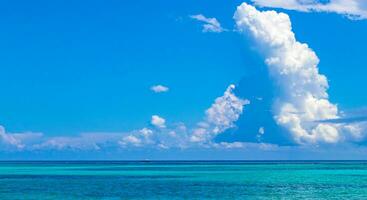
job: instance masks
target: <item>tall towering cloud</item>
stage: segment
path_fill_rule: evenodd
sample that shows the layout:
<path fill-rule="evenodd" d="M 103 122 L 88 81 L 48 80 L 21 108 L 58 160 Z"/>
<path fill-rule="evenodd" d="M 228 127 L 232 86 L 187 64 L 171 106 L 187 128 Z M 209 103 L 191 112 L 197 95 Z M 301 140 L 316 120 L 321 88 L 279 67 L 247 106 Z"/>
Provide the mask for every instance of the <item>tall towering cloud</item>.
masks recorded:
<path fill-rule="evenodd" d="M 332 12 L 340 14 L 345 15 L 352 19 L 367 19 L 367 1 L 363 0 L 331 0 L 327 2 L 322 3 L 321 0 L 252 0 L 256 5 L 264 7 L 280 8 L 305 12 Z"/>
<path fill-rule="evenodd" d="M 334 119 L 338 118 L 338 108 L 328 100 L 328 82 L 326 77 L 319 73 L 318 65 L 319 60 L 314 51 L 308 47 L 308 45 L 297 41 L 295 35 L 292 30 L 291 22 L 289 16 L 283 13 L 278 13 L 274 11 L 259 11 L 253 6 L 244 3 L 238 7 L 234 17 L 239 31 L 249 33 L 262 50 L 265 57 L 268 70 L 280 91 L 279 96 L 274 104 L 274 118 L 278 124 L 288 129 L 297 143 L 315 143 L 320 142 L 335 143 L 343 139 L 340 126 L 335 124 L 313 123 L 314 121 L 319 120 Z"/>

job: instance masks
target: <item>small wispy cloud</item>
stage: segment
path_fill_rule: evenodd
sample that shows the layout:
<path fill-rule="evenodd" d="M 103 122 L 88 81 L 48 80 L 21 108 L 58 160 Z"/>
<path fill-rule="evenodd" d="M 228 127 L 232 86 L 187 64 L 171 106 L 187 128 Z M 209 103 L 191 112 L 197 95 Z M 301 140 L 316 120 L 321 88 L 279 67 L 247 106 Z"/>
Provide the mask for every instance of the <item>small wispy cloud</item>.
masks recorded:
<path fill-rule="evenodd" d="M 313 122 L 320 123 L 339 124 L 350 124 L 363 123 L 367 123 L 367 109 L 366 107 L 362 107 L 360 108 L 356 108 L 348 110 L 345 110 L 340 113 L 340 117 L 336 118 L 327 119 L 323 120 L 317 120 Z"/>
<path fill-rule="evenodd" d="M 265 133 L 265 128 L 264 127 L 260 127 L 258 130 L 258 135 L 257 133 L 256 137 L 259 142 L 262 140 L 262 137 Z"/>
<path fill-rule="evenodd" d="M 263 7 L 278 8 L 293 10 L 304 12 L 331 12 L 339 14 L 344 15 L 351 19 L 367 19 L 367 0 L 331 0 L 326 3 L 319 0 L 251 0 L 255 5 Z"/>
<path fill-rule="evenodd" d="M 166 86 L 160 85 L 155 85 L 150 88 L 153 92 L 158 93 L 162 93 L 170 91 L 168 90 L 170 89 Z"/>
<path fill-rule="evenodd" d="M 339 118 L 334 119 L 322 120 L 317 121 L 315 122 L 324 123 L 332 123 L 336 124 L 349 123 L 355 123 L 367 121 L 367 116 L 364 116 L 360 117 L 355 117 Z"/>
<path fill-rule="evenodd" d="M 224 29 L 216 18 L 210 18 L 203 16 L 205 15 L 199 14 L 197 15 L 191 15 L 190 18 L 194 19 L 200 22 L 204 22 L 202 31 L 205 32 L 209 32 L 220 33 L 228 30 Z"/>

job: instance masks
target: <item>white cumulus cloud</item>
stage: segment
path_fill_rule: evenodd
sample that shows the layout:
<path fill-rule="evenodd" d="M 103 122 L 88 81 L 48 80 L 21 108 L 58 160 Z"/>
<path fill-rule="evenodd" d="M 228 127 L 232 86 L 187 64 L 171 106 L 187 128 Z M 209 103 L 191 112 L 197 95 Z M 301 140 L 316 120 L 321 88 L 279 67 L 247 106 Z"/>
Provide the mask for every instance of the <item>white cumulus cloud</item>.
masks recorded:
<path fill-rule="evenodd" d="M 224 93 L 223 96 L 217 98 L 210 108 L 206 110 L 206 116 L 204 121 L 198 124 L 199 127 L 194 130 L 190 140 L 193 142 L 206 142 L 210 140 L 217 135 L 234 126 L 234 122 L 236 122 L 243 111 L 244 106 L 250 103 L 248 100 L 244 100 L 237 97 L 233 92 L 235 85 L 230 85 Z"/>
<path fill-rule="evenodd" d="M 151 129 L 145 128 L 142 129 L 135 133 L 133 133 L 123 137 L 119 142 L 120 145 L 125 147 L 126 146 L 131 145 L 137 147 L 154 143 L 154 142 L 152 139 L 154 133 Z"/>
<path fill-rule="evenodd" d="M 141 139 L 137 138 L 137 137 L 132 135 L 128 135 L 128 136 L 122 138 L 122 140 L 120 142 L 121 145 L 124 145 L 131 144 L 135 146 L 141 146 L 142 144 L 142 143 Z"/>
<path fill-rule="evenodd" d="M 153 92 L 157 93 L 161 93 L 168 92 L 169 90 L 169 88 L 165 86 L 161 85 L 155 85 L 150 88 Z"/>
<path fill-rule="evenodd" d="M 307 44 L 297 41 L 291 25 L 290 19 L 288 15 L 283 13 L 278 13 L 274 11 L 259 11 L 253 6 L 243 3 L 237 10 L 234 16 L 239 31 L 249 33 L 262 50 L 265 57 L 269 73 L 280 89 L 280 94 L 274 104 L 274 109 L 275 119 L 278 124 L 288 129 L 297 143 L 315 143 L 319 142 L 334 143 L 341 141 L 344 138 L 341 132 L 342 126 L 334 124 L 310 123 L 318 120 L 333 119 L 338 118 L 338 107 L 334 104 L 330 103 L 327 92 L 328 86 L 327 78 L 319 72 L 318 66 L 319 60 L 315 52 L 309 48 Z"/>
<path fill-rule="evenodd" d="M 345 15 L 352 19 L 367 19 L 367 0 L 331 0 L 325 3 L 323 3 L 318 0 L 251 0 L 255 5 L 265 7 L 280 8 L 305 12 L 331 12 L 340 14 Z"/>
<path fill-rule="evenodd" d="M 233 127 L 233 123 L 238 119 L 243 110 L 244 105 L 251 103 L 247 100 L 244 100 L 237 97 L 233 92 L 235 85 L 230 85 L 225 92 L 223 96 L 217 98 L 210 108 L 206 110 L 206 122 L 211 125 L 214 125 L 214 132 L 221 132 L 229 128 Z"/>
<path fill-rule="evenodd" d="M 199 14 L 197 15 L 192 15 L 190 16 L 191 18 L 204 23 L 202 31 L 205 32 L 212 32 L 219 33 L 227 30 L 225 29 L 224 29 L 216 18 L 210 18 L 203 16 L 205 15 Z"/>
<path fill-rule="evenodd" d="M 151 124 L 156 127 L 159 128 L 164 128 L 166 127 L 165 122 L 167 121 L 163 118 L 157 115 L 153 115 L 151 118 Z"/>

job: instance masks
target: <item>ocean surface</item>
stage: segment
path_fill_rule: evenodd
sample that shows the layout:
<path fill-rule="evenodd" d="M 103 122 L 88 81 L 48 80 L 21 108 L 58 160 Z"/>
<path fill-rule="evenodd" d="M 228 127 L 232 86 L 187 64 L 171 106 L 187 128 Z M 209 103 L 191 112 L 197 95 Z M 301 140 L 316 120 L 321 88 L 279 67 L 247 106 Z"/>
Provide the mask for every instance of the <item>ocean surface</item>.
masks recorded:
<path fill-rule="evenodd" d="M 71 199 L 166 199 L 170 200 L 179 199 L 322 199 L 367 199 L 367 161 L 265 161 L 212 161 L 208 162 L 200 161 L 183 161 L 179 162 L 171 161 L 134 162 L 122 161 L 55 161 L 19 162 L 0 161 L 0 199 L 60 199 L 64 200 Z"/>

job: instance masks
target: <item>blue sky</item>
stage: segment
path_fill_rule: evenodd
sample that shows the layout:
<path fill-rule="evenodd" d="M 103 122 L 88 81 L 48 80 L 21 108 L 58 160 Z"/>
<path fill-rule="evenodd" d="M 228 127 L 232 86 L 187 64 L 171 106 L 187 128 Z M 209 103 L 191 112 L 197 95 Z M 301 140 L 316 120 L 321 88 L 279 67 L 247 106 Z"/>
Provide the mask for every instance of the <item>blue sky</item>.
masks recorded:
<path fill-rule="evenodd" d="M 285 80 L 268 73 L 268 66 L 264 61 L 269 55 L 259 45 L 259 39 L 245 31 L 256 24 L 239 27 L 233 17 L 237 7 L 244 1 L 188 1 L 133 1 L 35 1 L 1 1 L 0 6 L 0 21 L 2 29 L 0 33 L 0 92 L 0 125 L 5 129 L 0 137 L 1 159 L 67 159 L 78 154 L 81 159 L 174 159 L 181 155 L 183 159 L 291 159 L 330 158 L 324 148 L 336 149 L 331 154 L 347 149 L 344 158 L 359 159 L 365 151 L 364 122 L 358 122 L 359 136 L 351 139 L 343 130 L 356 124 L 331 125 L 338 130 L 338 138 L 311 139 L 306 142 L 298 141 L 289 124 L 278 122 L 275 101 L 297 103 L 285 97 L 286 89 L 276 84 Z M 289 15 L 297 41 L 307 44 L 321 61 L 316 67 L 328 80 L 328 102 L 339 107 L 336 113 L 331 112 L 303 123 L 303 128 L 311 134 L 315 128 L 309 128 L 308 123 L 335 118 L 346 118 L 366 116 L 367 96 L 366 63 L 364 54 L 367 50 L 367 33 L 366 6 L 362 1 L 354 0 L 358 6 L 352 8 L 346 7 L 343 12 L 333 10 L 337 1 L 319 3 L 315 1 L 306 8 L 292 0 L 278 1 L 284 3 L 275 4 L 260 0 L 246 2 L 250 5 L 255 5 L 259 11 L 275 10 Z M 205 139 L 201 138 L 199 144 L 192 145 L 188 142 L 199 130 L 204 131 Z M 212 23 L 214 18 L 221 26 L 204 30 L 203 25 Z M 158 85 L 166 86 L 168 90 L 160 93 L 155 92 L 150 88 Z M 151 131 L 149 140 L 141 135 L 143 129 Z M 175 138 L 165 138 L 173 131 L 179 135 Z M 260 128 L 266 129 L 264 134 L 259 135 Z M 152 120 L 155 114 L 158 118 L 157 124 Z M 230 104 L 226 104 L 227 98 L 231 99 Z M 237 86 L 231 90 L 230 84 Z"/>

